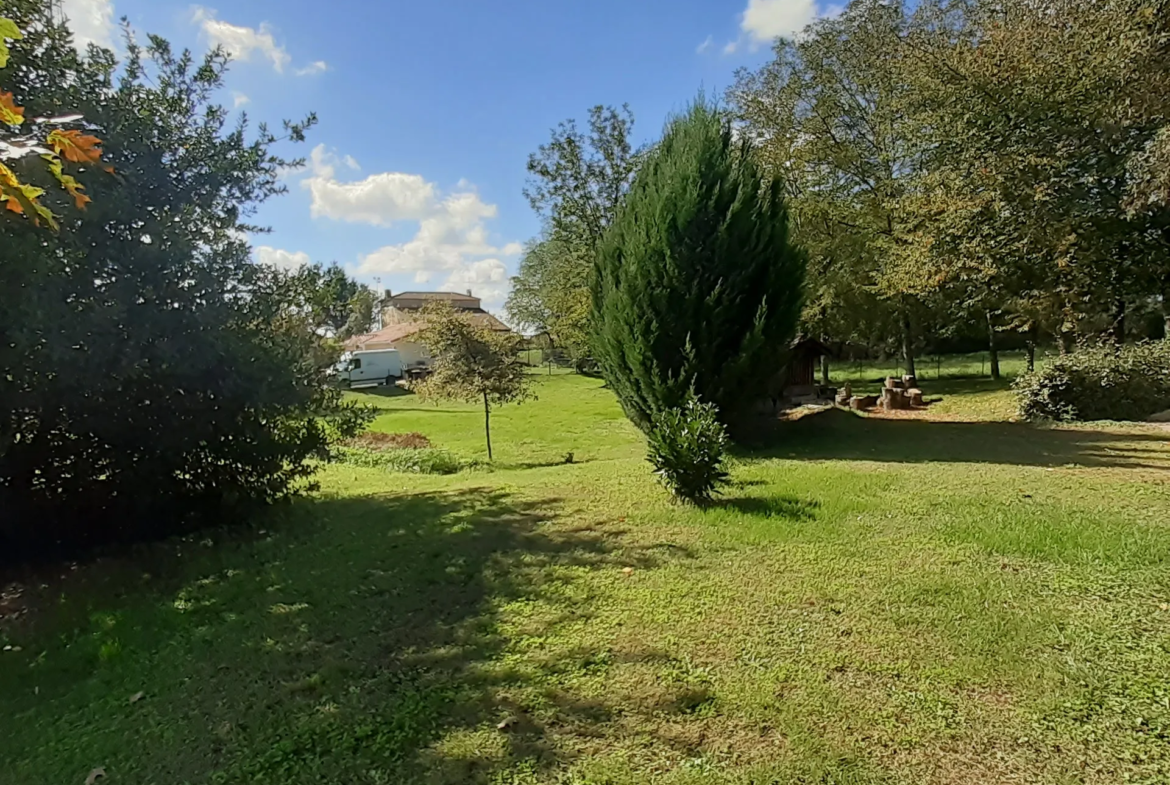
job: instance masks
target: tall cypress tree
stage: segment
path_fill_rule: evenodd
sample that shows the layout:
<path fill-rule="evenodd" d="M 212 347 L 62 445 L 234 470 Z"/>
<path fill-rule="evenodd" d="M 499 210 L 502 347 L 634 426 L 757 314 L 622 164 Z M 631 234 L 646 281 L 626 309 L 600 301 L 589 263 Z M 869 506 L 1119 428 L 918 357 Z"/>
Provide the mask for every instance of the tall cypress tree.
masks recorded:
<path fill-rule="evenodd" d="M 731 420 L 765 394 L 794 334 L 802 302 L 805 254 L 790 242 L 787 212 L 780 183 L 767 177 L 756 162 L 747 141 L 735 138 L 729 123 L 715 107 L 702 99 L 669 123 L 662 140 L 644 164 L 614 223 L 609 227 L 598 249 L 593 287 L 594 352 L 604 374 L 632 421 L 646 431 L 655 412 L 682 405 L 691 387 L 702 400 L 716 404 L 725 420 Z"/>

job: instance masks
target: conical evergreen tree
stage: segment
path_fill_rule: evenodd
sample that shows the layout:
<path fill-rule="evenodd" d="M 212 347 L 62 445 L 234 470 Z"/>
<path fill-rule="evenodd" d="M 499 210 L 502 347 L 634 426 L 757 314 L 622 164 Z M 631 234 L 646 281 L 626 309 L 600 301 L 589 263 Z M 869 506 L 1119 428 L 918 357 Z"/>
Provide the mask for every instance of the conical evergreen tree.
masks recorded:
<path fill-rule="evenodd" d="M 746 140 L 737 140 L 717 108 L 702 99 L 669 123 L 663 138 L 641 169 L 617 217 L 599 245 L 593 282 L 594 351 L 604 375 L 632 421 L 646 431 L 655 412 L 682 405 L 691 387 L 702 400 L 716 404 L 727 422 L 766 394 L 768 383 L 778 370 L 794 334 L 802 302 L 805 254 L 790 242 L 787 212 L 780 183 L 769 179 L 758 166 Z"/>

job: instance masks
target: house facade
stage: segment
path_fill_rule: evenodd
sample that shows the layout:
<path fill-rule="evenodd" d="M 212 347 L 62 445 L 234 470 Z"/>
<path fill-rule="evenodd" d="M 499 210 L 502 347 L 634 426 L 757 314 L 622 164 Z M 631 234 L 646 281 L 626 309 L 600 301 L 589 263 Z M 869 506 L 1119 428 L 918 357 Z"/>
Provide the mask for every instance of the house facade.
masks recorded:
<path fill-rule="evenodd" d="M 388 290 L 375 308 L 375 331 L 352 337 L 345 342 L 345 349 L 352 351 L 363 351 L 383 349 L 397 349 L 404 369 L 408 371 L 427 367 L 430 359 L 427 349 L 417 338 L 425 326 L 421 312 L 426 305 L 436 302 L 446 302 L 477 326 L 498 331 L 510 331 L 508 327 L 482 308 L 480 299 L 473 296 L 470 291 L 466 295 L 447 292 L 405 292 L 395 295 Z"/>
<path fill-rule="evenodd" d="M 375 319 L 377 330 L 394 325 L 419 323 L 421 316 L 421 311 L 428 305 L 438 302 L 446 302 L 457 311 L 468 316 L 475 325 L 497 331 L 509 331 L 508 327 L 495 317 L 483 309 L 480 298 L 473 296 L 470 290 L 465 294 L 446 292 L 403 292 L 396 295 L 387 289 L 376 307 Z"/>

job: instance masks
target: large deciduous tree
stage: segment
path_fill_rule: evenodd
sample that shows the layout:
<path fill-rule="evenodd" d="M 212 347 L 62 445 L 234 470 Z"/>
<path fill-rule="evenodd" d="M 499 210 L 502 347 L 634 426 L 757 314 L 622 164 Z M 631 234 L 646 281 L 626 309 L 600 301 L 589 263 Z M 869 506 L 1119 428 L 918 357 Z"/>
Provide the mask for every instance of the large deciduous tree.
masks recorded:
<path fill-rule="evenodd" d="M 309 316 L 320 332 L 341 339 L 368 332 L 373 323 L 376 294 L 368 287 L 353 280 L 337 262 L 326 265 L 318 263 L 305 265 L 287 273 L 290 286 L 299 290 L 305 301 Z"/>
<path fill-rule="evenodd" d="M 1162 0 L 1106 0 L 1090 3 L 1073 0 L 944 1 L 921 4 L 904 48 L 913 116 L 932 141 L 920 193 L 932 217 L 930 258 L 946 279 L 983 278 L 992 302 L 1017 313 L 1016 324 L 1030 331 L 1039 316 L 1055 334 L 1069 336 L 1108 330 L 1118 341 L 1125 338 L 1127 309 L 1156 292 L 1164 276 L 1167 247 L 1159 237 L 1156 216 L 1146 211 L 1127 212 L 1127 199 L 1135 195 L 1130 181 L 1142 179 L 1142 155 L 1157 156 L 1157 135 L 1170 113 L 1169 5 Z"/>
<path fill-rule="evenodd" d="M 576 361 L 588 356 L 587 323 L 589 296 L 588 281 L 596 248 L 629 188 L 643 153 L 634 147 L 631 140 L 634 118 L 627 105 L 620 109 L 598 105 L 590 109 L 587 134 L 570 119 L 553 128 L 551 140 L 528 158 L 529 178 L 525 194 L 547 226 L 541 237 L 528 245 L 506 307 L 510 317 L 521 327 L 545 334 L 556 347 L 566 350 Z"/>
<path fill-rule="evenodd" d="M 85 171 L 77 176 L 93 199 L 85 212 L 61 209 L 57 234 L 35 230 L 28 221 L 0 221 L 0 368 L 0 552 L 7 557 L 33 547 L 76 546 L 120 538 L 166 535 L 285 497 L 301 486 L 327 452 L 330 436 L 355 432 L 363 416 L 324 384 L 330 358 L 285 277 L 252 263 L 246 234 L 261 230 L 246 221 L 260 202 L 281 192 L 280 171 L 292 163 L 273 153 L 279 139 L 262 126 L 256 135 L 212 100 L 222 86 L 228 58 L 218 50 L 199 60 L 153 36 L 144 48 L 127 36 L 124 61 L 116 64 L 112 53 L 92 48 L 84 59 L 40 0 L 10 0 L 5 9 L 27 35 L 13 44 L 9 86 L 31 115 L 56 116 L 66 107 L 83 115 L 88 128 L 105 141 L 104 159 L 119 175 Z M 285 136 L 300 141 L 306 124 L 288 124 Z M 69 196 L 50 190 L 43 197 L 50 208 Z"/>
<path fill-rule="evenodd" d="M 913 374 L 917 341 L 914 323 L 933 284 L 917 274 L 907 263 L 907 252 L 922 221 L 907 199 L 924 148 L 907 116 L 905 86 L 900 75 L 900 42 L 905 33 L 906 18 L 901 1 L 855 0 L 841 15 L 817 21 L 796 38 L 777 40 L 773 60 L 754 72 L 741 69 L 728 97 L 742 133 L 750 139 L 768 172 L 785 181 L 792 210 L 795 237 L 810 252 L 809 309 L 805 316 L 807 328 L 823 335 L 833 328 L 843 339 L 872 332 L 877 325 L 896 325 L 907 371 Z"/>
<path fill-rule="evenodd" d="M 594 355 L 632 422 L 646 430 L 657 413 L 682 406 L 692 389 L 701 400 L 718 405 L 722 418 L 733 419 L 763 396 L 794 335 L 801 305 L 806 256 L 791 243 L 782 185 L 762 171 L 747 140 L 737 139 L 728 120 L 702 99 L 669 124 L 664 136 L 642 166 L 633 186 L 598 248 L 593 288 Z"/>
<path fill-rule="evenodd" d="M 528 243 L 526 248 L 506 306 L 510 318 L 518 326 L 547 336 L 553 347 L 565 350 L 575 359 L 588 355 L 589 279 L 592 262 L 583 249 L 568 242 L 557 234 Z"/>

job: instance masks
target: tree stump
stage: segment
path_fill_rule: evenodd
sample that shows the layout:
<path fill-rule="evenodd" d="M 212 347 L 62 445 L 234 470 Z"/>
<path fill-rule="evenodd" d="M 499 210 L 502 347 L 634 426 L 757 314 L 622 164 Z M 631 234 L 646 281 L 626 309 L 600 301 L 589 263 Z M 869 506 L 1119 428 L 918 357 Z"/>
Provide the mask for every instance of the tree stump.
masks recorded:
<path fill-rule="evenodd" d="M 883 392 L 880 400 L 880 404 L 883 409 L 888 411 L 897 410 L 901 410 L 909 408 L 910 402 L 905 390 L 894 388 L 886 388 Z"/>
<path fill-rule="evenodd" d="M 909 399 L 909 405 L 912 407 L 920 407 L 925 405 L 922 390 L 915 388 L 909 388 L 905 392 Z"/>
<path fill-rule="evenodd" d="M 851 384 L 847 381 L 843 388 L 836 392 L 835 403 L 839 406 L 848 406 L 853 396 L 852 395 Z"/>
<path fill-rule="evenodd" d="M 904 375 L 902 378 L 902 388 L 908 390 L 918 388 L 916 376 L 912 375 Z"/>
<path fill-rule="evenodd" d="M 877 396 L 853 396 L 849 401 L 849 407 L 854 410 L 860 411 L 872 408 L 877 404 L 878 400 Z"/>
<path fill-rule="evenodd" d="M 885 389 L 903 389 L 903 380 L 896 377 L 887 377 L 885 384 Z"/>

